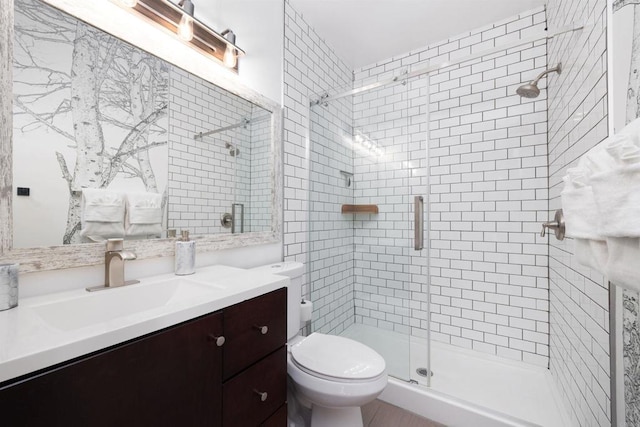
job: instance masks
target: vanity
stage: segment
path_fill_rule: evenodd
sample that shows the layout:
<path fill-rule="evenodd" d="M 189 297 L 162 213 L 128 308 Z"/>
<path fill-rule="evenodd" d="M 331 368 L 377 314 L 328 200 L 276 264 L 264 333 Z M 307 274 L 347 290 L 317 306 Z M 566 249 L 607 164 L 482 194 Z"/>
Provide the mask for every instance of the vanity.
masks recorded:
<path fill-rule="evenodd" d="M 3 349 L 0 355 L 0 411 L 3 415 L 3 424 L 29 426 L 113 425 L 158 426 L 285 426 L 286 422 L 286 278 L 221 266 L 203 268 L 187 279 L 166 275 L 144 280 L 142 284 L 90 294 L 81 290 L 55 295 L 24 299 L 18 308 L 0 313 L 0 334 L 3 338 Z M 130 312 L 108 320 L 93 314 L 66 317 L 64 312 L 75 304 L 91 306 L 96 298 L 108 308 L 112 294 L 119 298 L 144 298 L 158 292 L 163 296 L 138 313 L 133 304 Z"/>

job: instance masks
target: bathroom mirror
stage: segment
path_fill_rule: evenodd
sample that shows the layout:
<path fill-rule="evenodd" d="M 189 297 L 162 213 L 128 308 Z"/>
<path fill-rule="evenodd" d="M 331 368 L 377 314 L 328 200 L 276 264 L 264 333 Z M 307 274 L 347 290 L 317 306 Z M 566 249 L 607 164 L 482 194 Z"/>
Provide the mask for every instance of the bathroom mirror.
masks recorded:
<path fill-rule="evenodd" d="M 280 107 L 242 85 L 216 62 L 180 42 L 171 49 L 177 39 L 111 3 L 90 6 L 81 1 L 15 0 L 13 91 L 13 179 L 12 194 L 13 224 L 3 224 L 12 240 L 1 259 L 12 258 L 22 263 L 22 272 L 102 263 L 103 243 L 95 243 L 81 232 L 82 189 L 95 188 L 121 193 L 147 193 L 161 196 L 159 234 L 132 235 L 126 245 L 136 251 L 139 258 L 172 255 L 173 240 L 164 238 L 168 230 L 187 230 L 200 241 L 198 248 L 209 250 L 278 241 L 280 236 L 279 160 L 281 124 Z M 136 30 L 122 33 L 122 25 L 113 27 L 113 22 L 125 23 L 133 18 Z M 221 220 L 227 212 L 235 214 L 233 227 L 226 228 Z M 56 254 L 76 254 L 75 258 L 60 259 Z"/>

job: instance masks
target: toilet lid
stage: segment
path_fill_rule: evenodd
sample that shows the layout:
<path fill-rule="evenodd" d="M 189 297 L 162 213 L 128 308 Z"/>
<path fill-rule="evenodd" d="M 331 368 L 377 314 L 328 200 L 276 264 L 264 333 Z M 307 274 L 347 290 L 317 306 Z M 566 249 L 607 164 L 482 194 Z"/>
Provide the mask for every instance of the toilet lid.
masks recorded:
<path fill-rule="evenodd" d="M 374 378 L 382 374 L 385 369 L 385 361 L 380 355 L 370 348 L 356 341 L 342 337 L 317 333 L 313 333 L 291 348 L 291 355 L 296 363 L 306 369 L 324 376 L 343 379 L 353 379 L 358 380 Z"/>

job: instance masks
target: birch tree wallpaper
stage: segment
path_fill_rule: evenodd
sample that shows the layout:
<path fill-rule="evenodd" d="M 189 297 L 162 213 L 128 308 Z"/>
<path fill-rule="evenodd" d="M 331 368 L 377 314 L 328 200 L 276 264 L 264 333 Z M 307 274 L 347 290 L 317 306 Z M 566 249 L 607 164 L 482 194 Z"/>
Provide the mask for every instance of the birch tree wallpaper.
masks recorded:
<path fill-rule="evenodd" d="M 640 0 L 613 0 L 612 45 L 612 69 L 613 117 L 615 133 L 640 116 Z M 640 295 L 636 292 L 628 290 L 623 290 L 623 346 L 625 401 L 625 420 L 627 426 L 640 426 Z"/>
<path fill-rule="evenodd" d="M 36 0 L 15 0 L 14 107 L 14 184 L 31 188 L 31 196 L 27 199 L 14 195 L 15 226 L 14 247 L 67 244 L 81 242 L 80 223 L 81 188 L 96 188 L 163 193 L 166 187 L 168 154 L 167 117 L 169 70 L 165 62 Z M 34 236 L 38 245 L 29 240 Z"/>

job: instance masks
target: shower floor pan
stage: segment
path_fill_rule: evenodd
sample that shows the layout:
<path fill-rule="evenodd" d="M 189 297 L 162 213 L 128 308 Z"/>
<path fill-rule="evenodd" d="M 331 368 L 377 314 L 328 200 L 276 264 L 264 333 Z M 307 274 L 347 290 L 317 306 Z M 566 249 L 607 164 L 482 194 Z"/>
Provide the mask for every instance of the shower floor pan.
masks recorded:
<path fill-rule="evenodd" d="M 353 324 L 340 334 L 358 341 L 374 349 L 385 358 L 390 379 L 389 385 L 380 398 L 423 416 L 450 426 L 529 426 L 564 427 L 572 425 L 562 404 L 560 396 L 548 369 L 477 352 L 433 341 L 431 351 L 431 388 L 426 388 L 426 378 L 416 372 L 419 368 L 427 368 L 427 353 L 426 340 L 362 324 Z M 409 384 L 409 379 L 419 384 Z"/>

